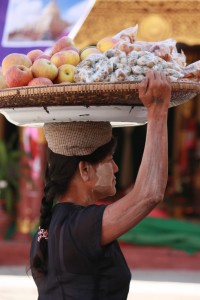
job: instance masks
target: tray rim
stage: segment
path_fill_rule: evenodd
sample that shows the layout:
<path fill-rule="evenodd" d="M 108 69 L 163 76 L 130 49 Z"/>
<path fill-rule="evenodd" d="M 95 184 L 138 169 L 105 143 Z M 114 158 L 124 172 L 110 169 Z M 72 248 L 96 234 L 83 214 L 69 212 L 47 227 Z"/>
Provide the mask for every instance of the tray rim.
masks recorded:
<path fill-rule="evenodd" d="M 95 94 L 99 95 L 105 93 L 112 95 L 116 93 L 120 93 L 125 95 L 134 91 L 138 96 L 138 86 L 139 82 L 131 81 L 126 81 L 122 82 L 118 82 L 114 83 L 107 82 L 89 83 L 85 83 L 55 84 L 48 86 L 27 86 L 15 88 L 11 88 L 5 89 L 0 90 L 0 109 L 7 108 L 26 107 L 30 107 L 55 106 L 59 106 L 64 104 L 64 106 L 78 105 L 96 105 L 94 106 L 103 105 L 135 105 L 144 106 L 140 100 L 130 102 L 130 99 L 127 103 L 124 99 L 119 102 L 112 101 L 112 96 L 110 103 L 100 100 L 95 101 L 91 102 L 87 99 L 83 99 L 84 94 L 86 97 L 90 95 L 94 96 Z M 195 96 L 200 93 L 200 82 L 198 82 L 187 80 L 181 80 L 172 82 L 172 92 L 178 92 L 184 90 L 189 92 Z M 51 101 L 48 101 L 49 94 L 51 97 L 66 98 L 60 102 L 59 98 L 58 101 L 52 105 Z M 71 103 L 69 98 L 73 95 L 74 96 L 79 95 L 79 98 L 82 97 L 77 103 Z M 24 98 L 27 103 L 27 99 L 30 99 L 28 105 L 23 102 Z M 7 98 L 7 102 L 3 101 Z M 38 95 L 40 98 L 36 99 Z M 33 97 L 35 101 L 31 100 Z M 186 99 L 184 102 L 188 100 Z M 175 106 L 176 104 L 172 105 Z"/>

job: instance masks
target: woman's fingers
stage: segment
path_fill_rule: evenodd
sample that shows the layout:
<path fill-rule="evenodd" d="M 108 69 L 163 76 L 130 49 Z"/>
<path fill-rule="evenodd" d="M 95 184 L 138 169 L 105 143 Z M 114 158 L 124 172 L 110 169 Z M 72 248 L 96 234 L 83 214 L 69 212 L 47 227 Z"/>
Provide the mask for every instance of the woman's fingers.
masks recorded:
<path fill-rule="evenodd" d="M 138 88 L 139 93 L 139 97 L 143 97 L 146 93 L 148 88 L 149 83 L 149 79 L 147 77 L 139 83 Z"/>
<path fill-rule="evenodd" d="M 151 70 L 146 73 L 146 78 L 139 85 L 139 96 L 144 105 L 148 107 L 153 103 L 156 103 L 161 104 L 168 95 L 169 97 L 171 90 L 171 86 L 169 81 L 164 73 L 156 71 Z"/>

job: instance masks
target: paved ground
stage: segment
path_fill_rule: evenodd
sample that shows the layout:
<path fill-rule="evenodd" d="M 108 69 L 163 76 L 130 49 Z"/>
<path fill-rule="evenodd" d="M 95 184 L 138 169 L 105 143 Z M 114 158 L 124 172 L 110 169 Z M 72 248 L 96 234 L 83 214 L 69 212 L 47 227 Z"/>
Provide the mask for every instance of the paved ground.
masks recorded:
<path fill-rule="evenodd" d="M 134 270 L 132 273 L 132 278 L 128 300 L 193 300 L 200 300 L 200 271 L 188 271 L 146 270 Z M 37 300 L 37 292 L 31 276 L 27 275 L 26 272 L 25 267 L 0 267 L 0 300 Z"/>

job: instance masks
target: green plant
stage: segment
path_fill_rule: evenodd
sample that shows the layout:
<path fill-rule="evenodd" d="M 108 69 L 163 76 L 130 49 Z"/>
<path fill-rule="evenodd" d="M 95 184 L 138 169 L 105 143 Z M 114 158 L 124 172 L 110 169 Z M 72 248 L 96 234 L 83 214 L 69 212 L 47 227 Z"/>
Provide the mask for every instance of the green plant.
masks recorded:
<path fill-rule="evenodd" d="M 19 192 L 18 183 L 20 175 L 20 159 L 23 154 L 23 152 L 18 149 L 17 150 L 14 146 L 16 138 L 18 138 L 14 134 L 8 141 L 6 140 L 0 140 L 0 199 L 3 199 L 4 203 L 4 207 L 6 211 L 10 214 L 13 212 L 15 204 L 18 198 L 18 190 Z"/>

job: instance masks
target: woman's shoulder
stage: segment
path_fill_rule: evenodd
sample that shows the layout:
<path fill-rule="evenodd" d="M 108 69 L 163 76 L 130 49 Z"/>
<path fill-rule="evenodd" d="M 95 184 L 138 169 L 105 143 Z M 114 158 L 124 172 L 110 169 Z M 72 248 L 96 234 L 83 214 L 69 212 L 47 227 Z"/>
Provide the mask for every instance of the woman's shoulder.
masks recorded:
<path fill-rule="evenodd" d="M 100 204 L 102 205 L 98 205 L 94 204 L 88 206 L 84 206 L 69 202 L 60 202 L 55 205 L 53 212 L 53 216 L 58 216 L 58 215 L 62 216 L 62 215 L 66 217 L 66 216 L 70 217 L 69 216 L 92 214 L 98 214 L 104 211 L 106 205 Z"/>

